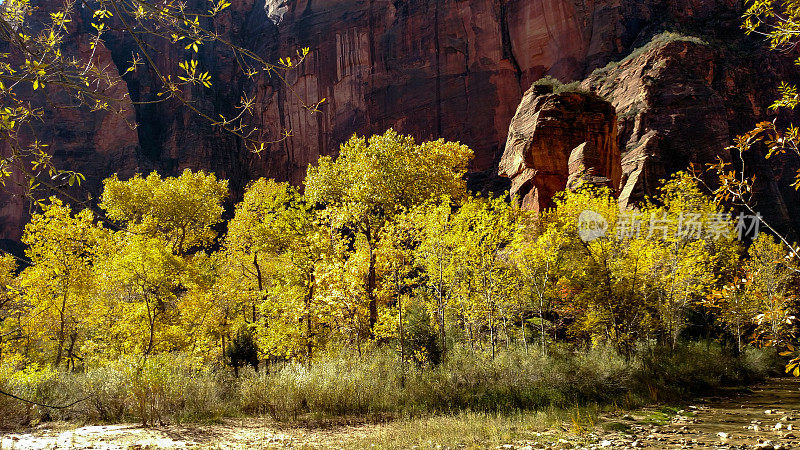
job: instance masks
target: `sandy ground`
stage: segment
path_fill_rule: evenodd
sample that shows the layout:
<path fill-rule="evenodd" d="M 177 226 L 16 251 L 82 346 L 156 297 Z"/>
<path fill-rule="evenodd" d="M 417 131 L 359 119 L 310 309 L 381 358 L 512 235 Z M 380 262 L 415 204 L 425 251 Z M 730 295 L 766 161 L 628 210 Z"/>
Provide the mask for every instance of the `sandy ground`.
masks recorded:
<path fill-rule="evenodd" d="M 282 448 L 336 448 L 343 438 L 354 439 L 368 435 L 378 425 L 340 426 L 323 429 L 292 428 L 284 432 L 269 419 L 248 418 L 227 420 L 220 424 L 195 424 L 146 427 L 134 424 L 100 425 L 77 427 L 66 423 L 48 424 L 23 432 L 5 433 L 0 438 L 0 449 L 47 449 L 64 448 L 87 449 L 122 449 L 201 448 L 238 449 Z"/>
<path fill-rule="evenodd" d="M 748 392 L 696 401 L 674 414 L 665 414 L 657 407 L 603 416 L 593 429 L 569 439 L 546 443 L 534 441 L 511 442 L 498 447 L 506 449 L 565 448 L 613 449 L 620 448 L 635 448 L 794 449 L 800 447 L 800 379 L 774 379 Z M 173 425 L 151 428 L 130 424 L 76 427 L 69 424 L 46 424 L 23 432 L 5 433 L 0 436 L 0 449 L 50 449 L 54 448 L 113 449 L 202 448 L 239 449 L 280 448 L 337 448 L 349 441 L 350 445 L 388 425 L 370 425 L 338 426 L 312 429 L 299 427 L 283 428 L 268 419 L 229 419 L 219 424 Z M 447 444 L 433 444 L 430 448 L 448 448 Z"/>

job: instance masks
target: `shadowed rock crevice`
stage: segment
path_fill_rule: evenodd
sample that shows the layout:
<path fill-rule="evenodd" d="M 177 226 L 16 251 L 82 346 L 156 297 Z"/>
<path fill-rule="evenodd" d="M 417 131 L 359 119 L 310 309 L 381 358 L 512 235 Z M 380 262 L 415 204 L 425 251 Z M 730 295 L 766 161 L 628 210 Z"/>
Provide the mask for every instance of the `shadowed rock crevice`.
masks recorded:
<path fill-rule="evenodd" d="M 619 185 L 621 174 L 620 152 L 618 145 L 616 112 L 610 103 L 592 94 L 577 92 L 565 92 L 540 95 L 543 87 L 534 85 L 525 95 L 510 126 L 506 148 L 500 163 L 499 174 L 512 180 L 511 195 L 517 195 L 525 208 L 540 211 L 550 206 L 553 195 L 569 186 L 574 187 L 582 182 L 605 185 L 616 191 Z"/>

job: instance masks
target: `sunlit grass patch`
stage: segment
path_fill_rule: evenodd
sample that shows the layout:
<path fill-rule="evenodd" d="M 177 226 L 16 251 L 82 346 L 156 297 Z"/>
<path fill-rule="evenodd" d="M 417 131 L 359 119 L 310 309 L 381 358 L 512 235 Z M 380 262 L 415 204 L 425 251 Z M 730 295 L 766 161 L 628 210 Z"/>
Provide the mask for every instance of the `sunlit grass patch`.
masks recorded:
<path fill-rule="evenodd" d="M 584 440 L 566 427 L 575 416 L 596 418 L 597 408 L 566 409 L 548 408 L 543 410 L 512 413 L 508 414 L 465 411 L 450 415 L 440 415 L 421 418 L 402 419 L 384 424 L 365 436 L 352 439 L 345 443 L 344 448 L 364 448 L 372 446 L 376 448 L 465 448 L 487 448 L 509 443 L 528 444 L 534 443 L 551 444 L 565 438 L 573 442 Z"/>

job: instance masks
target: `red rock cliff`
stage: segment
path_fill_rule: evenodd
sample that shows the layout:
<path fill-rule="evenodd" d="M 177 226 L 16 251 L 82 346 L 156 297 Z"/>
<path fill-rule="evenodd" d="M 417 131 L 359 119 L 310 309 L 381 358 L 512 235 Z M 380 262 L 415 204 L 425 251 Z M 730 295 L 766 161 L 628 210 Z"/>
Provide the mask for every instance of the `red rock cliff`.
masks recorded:
<path fill-rule="evenodd" d="M 201 51 L 200 64 L 214 76 L 214 88 L 192 92 L 192 100 L 210 115 L 229 114 L 243 93 L 257 99 L 251 123 L 261 129 L 264 140 L 275 140 L 286 129 L 293 134 L 257 156 L 248 152 L 239 140 L 210 126 L 175 102 L 136 105 L 136 136 L 116 126 L 98 126 L 84 111 L 55 129 L 42 129 L 41 137 L 57 152 L 57 162 L 83 161 L 90 189 L 95 193 L 101 179 L 115 171 L 127 176 L 131 171 L 174 173 L 184 168 L 207 169 L 231 180 L 232 190 L 240 192 L 249 180 L 265 175 L 300 184 L 307 166 L 323 154 L 335 154 L 340 143 L 353 134 L 379 133 L 389 127 L 420 138 L 443 137 L 470 145 L 477 152 L 472 171 L 488 174 L 480 183 L 492 183 L 512 118 L 523 95 L 532 82 L 548 73 L 565 81 L 582 79 L 594 69 L 624 57 L 636 46 L 661 29 L 676 26 L 694 28 L 712 34 L 740 33 L 737 27 L 740 0 L 236 0 L 214 26 L 225 37 L 271 60 L 294 53 L 298 47 L 311 47 L 311 53 L 299 72 L 292 73 L 287 85 L 274 79 L 247 80 L 241 75 L 231 54 L 212 44 Z M 134 101 L 156 100 L 153 76 L 145 69 L 123 78 Z M 135 45 L 123 35 L 109 35 L 105 43 L 117 68 L 126 67 Z M 174 70 L 184 51 L 153 41 L 157 63 L 165 70 Z M 293 90 L 312 103 L 322 97 L 328 99 L 320 114 L 309 114 L 288 91 Z M 1 221 L 24 223 L 22 210 L 13 205 L 0 209 Z M 0 237 L 18 237 L 20 229 L 15 225 L 0 229 Z M 115 144 L 117 154 L 110 158 L 106 143 Z M 205 0 L 186 0 L 190 7 L 207 4 Z M 58 157 L 59 149 L 73 149 Z"/>
<path fill-rule="evenodd" d="M 533 86 L 525 95 L 512 121 L 504 153 L 499 166 L 499 174 L 512 180 L 511 194 L 519 196 L 522 206 L 531 210 L 540 211 L 550 206 L 553 195 L 584 178 L 594 183 L 607 185 L 615 191 L 619 186 L 621 173 L 620 152 L 618 147 L 616 113 L 613 106 L 608 102 L 593 95 L 576 92 L 569 92 L 557 94 L 536 92 L 543 86 Z"/>

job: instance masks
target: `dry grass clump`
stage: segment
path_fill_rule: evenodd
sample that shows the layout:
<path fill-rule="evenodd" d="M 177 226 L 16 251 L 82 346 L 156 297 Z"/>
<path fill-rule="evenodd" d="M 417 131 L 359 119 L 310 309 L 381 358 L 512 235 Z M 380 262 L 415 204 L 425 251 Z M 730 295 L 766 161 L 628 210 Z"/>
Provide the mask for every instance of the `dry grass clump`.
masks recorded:
<path fill-rule="evenodd" d="M 555 346 L 546 353 L 514 347 L 500 351 L 494 359 L 489 352 L 461 347 L 452 348 L 444 362 L 434 366 L 405 365 L 405 382 L 397 356 L 387 346 L 362 356 L 345 352 L 323 355 L 310 366 L 294 363 L 255 372 L 248 368 L 236 379 L 228 369 L 200 366 L 190 358 L 177 354 L 155 356 L 147 359 L 123 358 L 82 373 L 69 373 L 33 366 L 18 372 L 11 363 L 0 364 L 0 390 L 53 407 L 79 401 L 67 409 L 44 408 L 0 395 L 0 413 L 8 426 L 29 424 L 52 419 L 92 422 L 138 421 L 149 425 L 172 421 L 203 421 L 244 414 L 269 415 L 279 421 L 343 417 L 419 417 L 437 413 L 458 414 L 463 412 L 513 415 L 520 411 L 614 403 L 627 408 L 651 401 L 673 400 L 731 384 L 747 383 L 763 377 L 779 363 L 773 351 L 751 349 L 738 356 L 714 343 L 686 343 L 675 349 L 645 346 L 632 356 L 624 357 L 605 347 L 583 350 Z"/>

